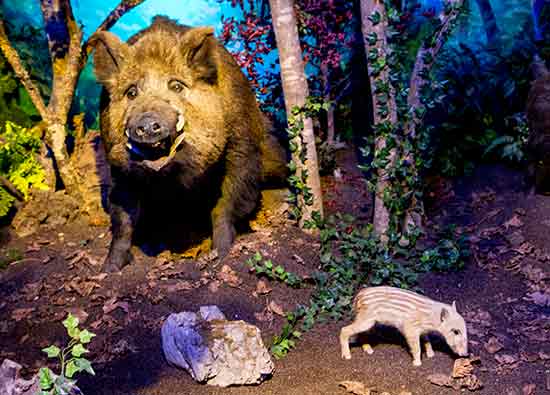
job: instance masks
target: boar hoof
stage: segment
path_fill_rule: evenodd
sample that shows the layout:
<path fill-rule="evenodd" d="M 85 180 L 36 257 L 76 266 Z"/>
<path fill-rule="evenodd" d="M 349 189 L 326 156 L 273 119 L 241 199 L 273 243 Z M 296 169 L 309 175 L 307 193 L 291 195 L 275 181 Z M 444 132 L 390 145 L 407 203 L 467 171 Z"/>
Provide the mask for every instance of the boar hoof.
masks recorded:
<path fill-rule="evenodd" d="M 112 273 L 121 271 L 122 268 L 130 263 L 132 257 L 129 252 L 118 254 L 109 254 L 104 263 L 104 271 L 107 272 Z"/>
<path fill-rule="evenodd" d="M 346 355 L 346 353 L 342 353 L 342 359 L 350 360 L 351 358 L 351 354 L 347 353 Z"/>
<path fill-rule="evenodd" d="M 422 364 L 420 360 L 414 360 L 413 362 L 413 366 L 418 367 L 420 367 Z"/>

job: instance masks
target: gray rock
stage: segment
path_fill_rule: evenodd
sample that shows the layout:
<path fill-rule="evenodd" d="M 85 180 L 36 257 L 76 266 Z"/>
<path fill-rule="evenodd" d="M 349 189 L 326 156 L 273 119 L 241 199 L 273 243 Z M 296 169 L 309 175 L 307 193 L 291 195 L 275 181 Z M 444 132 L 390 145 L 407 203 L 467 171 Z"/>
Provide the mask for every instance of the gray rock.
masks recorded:
<path fill-rule="evenodd" d="M 35 375 L 31 380 L 25 380 L 19 376 L 22 366 L 8 359 L 5 359 L 0 366 L 0 394 L 5 395 L 33 395 L 37 393 L 39 389 L 38 386 L 38 380 Z"/>
<path fill-rule="evenodd" d="M 243 321 L 228 321 L 217 306 L 202 306 L 198 313 L 190 312 L 184 312 L 170 315 L 166 320 L 161 330 L 163 350 L 167 361 L 188 371 L 196 381 L 223 387 L 232 385 L 258 384 L 273 373 L 273 363 L 268 351 L 264 345 L 258 328 Z"/>

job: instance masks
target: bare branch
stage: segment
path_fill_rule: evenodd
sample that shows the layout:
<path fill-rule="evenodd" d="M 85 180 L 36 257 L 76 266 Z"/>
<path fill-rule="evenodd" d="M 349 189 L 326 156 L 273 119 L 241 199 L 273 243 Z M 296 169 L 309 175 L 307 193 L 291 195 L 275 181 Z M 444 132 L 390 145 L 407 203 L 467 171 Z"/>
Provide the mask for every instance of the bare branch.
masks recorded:
<path fill-rule="evenodd" d="M 410 81 L 408 99 L 408 103 L 411 113 L 412 120 L 408 122 L 405 128 L 405 134 L 410 134 L 414 137 L 416 126 L 422 122 L 423 116 L 414 111 L 422 106 L 420 92 L 423 86 L 428 82 L 427 73 L 432 67 L 440 50 L 444 44 L 453 26 L 456 19 L 460 14 L 464 0 L 449 0 L 449 5 L 453 8 L 446 14 L 444 9 L 439 16 L 441 23 L 435 35 L 431 40 L 432 45 L 423 44 L 417 54 L 416 60 Z"/>
<path fill-rule="evenodd" d="M 17 199 L 17 200 L 22 201 L 24 200 L 24 195 L 5 177 L 1 175 L 0 176 L 0 185 L 6 189 L 11 195 Z"/>
<path fill-rule="evenodd" d="M 38 89 L 31 79 L 30 75 L 23 65 L 18 53 L 10 43 L 4 26 L 4 22 L 0 17 L 0 48 L 6 59 L 13 69 L 15 73 L 27 91 L 33 103 L 43 119 L 47 118 L 48 114 L 48 111 L 39 90 Z"/>

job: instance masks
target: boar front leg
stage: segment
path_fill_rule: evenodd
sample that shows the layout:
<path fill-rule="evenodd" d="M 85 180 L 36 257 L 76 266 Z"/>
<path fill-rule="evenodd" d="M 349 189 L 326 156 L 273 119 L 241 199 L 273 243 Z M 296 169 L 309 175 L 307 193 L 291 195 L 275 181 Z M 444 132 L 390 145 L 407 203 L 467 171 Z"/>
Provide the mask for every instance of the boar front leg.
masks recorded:
<path fill-rule="evenodd" d="M 421 366 L 421 353 L 420 338 L 420 334 L 417 329 L 405 326 L 403 329 L 403 333 L 406 340 L 410 349 L 410 351 L 413 357 L 413 366 Z"/>
<path fill-rule="evenodd" d="M 119 271 L 131 261 L 132 257 L 130 252 L 133 233 L 139 214 L 139 203 L 135 196 L 115 184 L 110 196 L 111 229 L 112 235 L 112 239 L 109 252 L 104 264 L 106 272 L 114 272 Z"/>
<path fill-rule="evenodd" d="M 219 257 L 223 258 L 229 251 L 236 237 L 235 222 L 250 214 L 255 208 L 258 202 L 261 164 L 256 155 L 252 152 L 248 152 L 242 153 L 236 150 L 228 156 L 226 166 L 227 172 L 222 183 L 222 191 L 221 196 L 211 214 L 213 232 L 212 239 L 212 248 L 217 250 Z"/>

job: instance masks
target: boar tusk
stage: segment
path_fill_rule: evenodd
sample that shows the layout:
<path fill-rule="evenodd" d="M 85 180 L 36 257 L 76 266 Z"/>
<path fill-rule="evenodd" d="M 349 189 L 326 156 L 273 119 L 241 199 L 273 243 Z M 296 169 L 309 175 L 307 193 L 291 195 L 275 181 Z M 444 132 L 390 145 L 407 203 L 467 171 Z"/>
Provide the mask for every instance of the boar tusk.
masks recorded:
<path fill-rule="evenodd" d="M 185 122 L 185 119 L 182 114 L 179 114 L 178 119 L 178 121 L 176 127 L 176 131 L 179 132 L 183 130 Z"/>
<path fill-rule="evenodd" d="M 125 135 L 128 137 L 130 137 L 130 134 L 129 129 L 125 129 Z"/>

